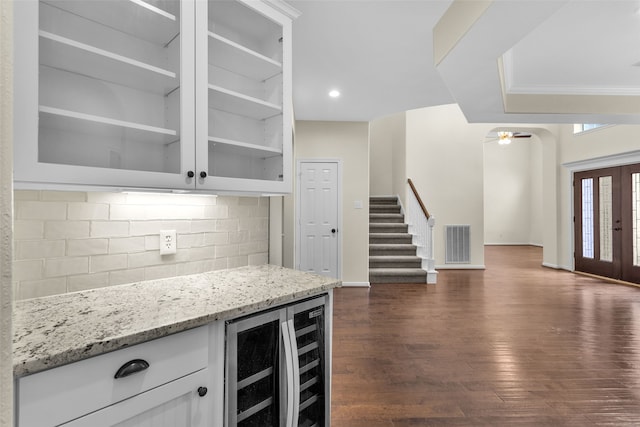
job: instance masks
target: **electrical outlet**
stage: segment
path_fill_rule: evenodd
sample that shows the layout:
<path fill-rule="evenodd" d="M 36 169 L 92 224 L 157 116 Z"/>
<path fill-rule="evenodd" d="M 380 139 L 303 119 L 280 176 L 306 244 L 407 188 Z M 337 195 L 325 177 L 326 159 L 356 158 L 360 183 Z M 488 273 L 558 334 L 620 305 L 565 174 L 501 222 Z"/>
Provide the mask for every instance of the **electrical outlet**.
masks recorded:
<path fill-rule="evenodd" d="M 163 255 L 175 254 L 177 249 L 176 234 L 176 230 L 160 230 L 160 254 Z"/>

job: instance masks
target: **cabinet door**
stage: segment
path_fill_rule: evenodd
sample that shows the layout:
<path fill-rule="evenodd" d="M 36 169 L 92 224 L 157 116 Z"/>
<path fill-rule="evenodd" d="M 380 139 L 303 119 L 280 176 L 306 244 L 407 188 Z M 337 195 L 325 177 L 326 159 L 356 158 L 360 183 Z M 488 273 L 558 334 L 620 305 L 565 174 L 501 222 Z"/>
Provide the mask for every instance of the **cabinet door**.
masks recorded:
<path fill-rule="evenodd" d="M 209 0 L 197 2 L 196 81 L 197 88 L 196 95 L 197 114 L 196 123 L 197 152 L 196 161 L 198 176 L 207 176 L 205 180 L 198 179 L 198 185 L 204 188 L 261 192 L 291 192 L 292 103 L 291 98 L 291 19 L 265 3 L 240 0 Z"/>
<path fill-rule="evenodd" d="M 195 30 L 193 24 L 194 0 L 100 0 L 86 1 L 64 0 L 15 1 L 16 35 L 15 40 L 15 113 L 15 181 L 153 188 L 193 188 L 195 180 L 186 176 L 194 163 L 194 56 Z"/>
<path fill-rule="evenodd" d="M 209 392 L 205 389 L 207 385 L 207 368 L 169 383 L 85 416 L 64 424 L 65 427 L 171 427 L 179 426 L 192 427 L 204 427 L 208 425 L 207 414 L 207 408 L 210 404 Z"/>

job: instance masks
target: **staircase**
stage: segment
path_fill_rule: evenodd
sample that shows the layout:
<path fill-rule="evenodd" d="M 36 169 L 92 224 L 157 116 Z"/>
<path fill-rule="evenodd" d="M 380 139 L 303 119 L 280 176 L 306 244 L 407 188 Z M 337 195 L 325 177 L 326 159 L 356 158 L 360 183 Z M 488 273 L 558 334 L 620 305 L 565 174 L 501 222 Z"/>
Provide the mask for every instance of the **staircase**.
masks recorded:
<path fill-rule="evenodd" d="M 412 237 L 408 232 L 408 225 L 404 223 L 404 218 L 396 197 L 375 196 L 370 198 L 369 231 L 369 283 L 427 283 L 427 272 L 421 268 L 422 259 L 416 255 L 416 248 L 412 243 Z"/>

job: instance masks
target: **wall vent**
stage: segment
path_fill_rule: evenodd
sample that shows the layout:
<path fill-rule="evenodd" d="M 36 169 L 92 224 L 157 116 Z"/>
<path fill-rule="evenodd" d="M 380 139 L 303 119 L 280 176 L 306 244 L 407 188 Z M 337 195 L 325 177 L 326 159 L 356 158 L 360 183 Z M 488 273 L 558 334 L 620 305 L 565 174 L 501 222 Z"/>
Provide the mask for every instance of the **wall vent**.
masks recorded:
<path fill-rule="evenodd" d="M 445 264 L 466 264 L 470 263 L 470 225 L 446 225 L 445 228 L 446 247 Z"/>

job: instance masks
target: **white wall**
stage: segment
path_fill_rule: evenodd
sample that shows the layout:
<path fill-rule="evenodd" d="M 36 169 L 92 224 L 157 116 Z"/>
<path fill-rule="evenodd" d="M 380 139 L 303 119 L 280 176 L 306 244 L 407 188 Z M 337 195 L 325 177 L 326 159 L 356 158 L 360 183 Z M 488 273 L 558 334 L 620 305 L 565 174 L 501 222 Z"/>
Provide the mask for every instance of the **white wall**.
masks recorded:
<path fill-rule="evenodd" d="M 269 198 L 129 193 L 15 190 L 13 279 L 16 299 L 23 299 L 147 280 L 242 266 L 268 263 Z M 160 229 L 174 229 L 177 233 L 177 254 L 161 256 L 159 250 L 159 233 Z"/>
<path fill-rule="evenodd" d="M 373 196 L 398 195 L 404 192 L 404 185 L 398 186 L 398 180 L 402 184 L 405 180 L 405 140 L 406 129 L 405 112 L 373 120 L 370 124 L 370 194 Z"/>
<path fill-rule="evenodd" d="M 13 332 L 12 327 L 12 307 L 13 303 L 12 288 L 12 178 L 13 173 L 12 160 L 13 128 L 12 99 L 12 2 L 0 1 L 0 8 L 0 426 L 5 427 L 13 426 L 13 370 L 12 347 Z"/>
<path fill-rule="evenodd" d="M 406 171 L 407 177 L 413 180 L 427 208 L 436 219 L 435 236 L 436 268 L 445 268 L 454 266 L 458 268 L 484 268 L 483 155 L 483 146 L 482 142 L 487 134 L 494 126 L 483 124 L 469 124 L 456 104 L 441 106 L 407 111 L 407 134 Z M 471 262 L 467 265 L 446 265 L 444 256 L 445 252 L 444 225 L 471 225 Z"/>
<path fill-rule="evenodd" d="M 501 145 L 496 141 L 484 143 L 484 190 L 485 244 L 527 244 L 542 245 L 542 149 L 540 140 L 535 134 L 530 138 L 515 138 L 510 145 Z"/>
<path fill-rule="evenodd" d="M 342 163 L 342 228 L 341 232 L 342 250 L 342 274 L 340 278 L 345 284 L 368 284 L 368 262 L 369 166 L 369 124 L 365 122 L 341 122 L 297 121 L 294 151 L 294 161 L 301 159 L 340 159 Z M 285 235 L 284 242 L 285 266 L 295 267 L 294 251 L 295 231 L 294 223 L 295 217 L 295 206 L 292 196 L 287 196 L 285 202 Z M 361 201 L 363 208 L 358 210 L 354 206 L 354 201 Z"/>

